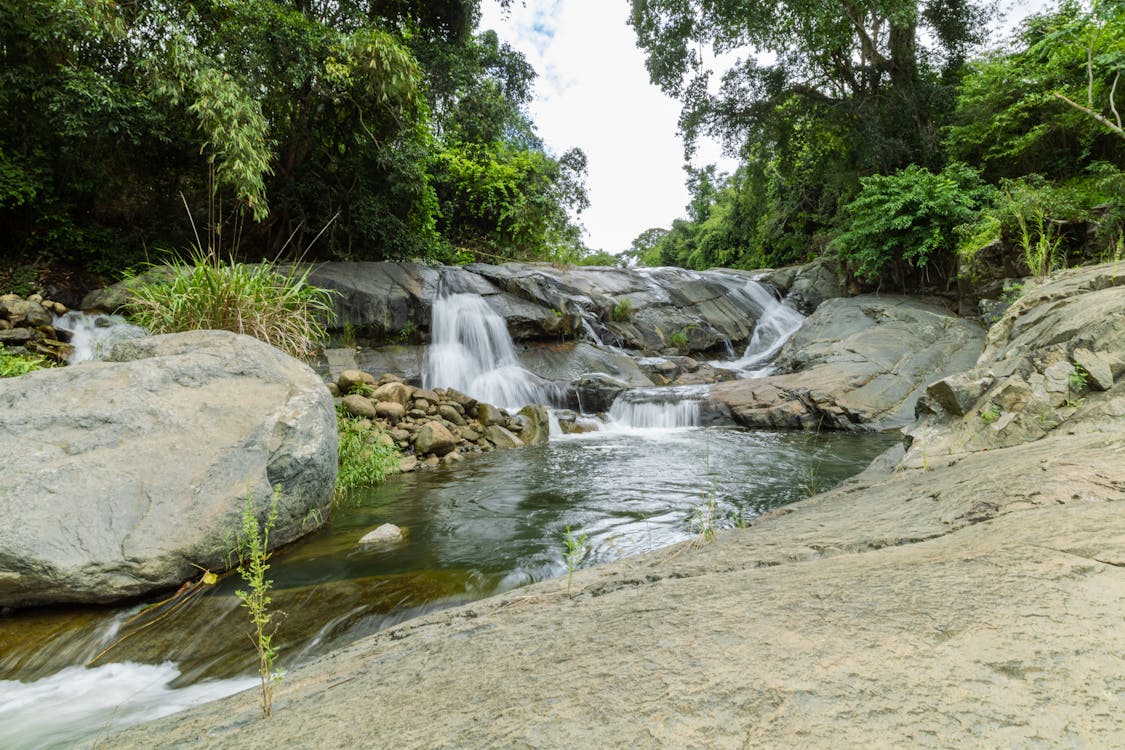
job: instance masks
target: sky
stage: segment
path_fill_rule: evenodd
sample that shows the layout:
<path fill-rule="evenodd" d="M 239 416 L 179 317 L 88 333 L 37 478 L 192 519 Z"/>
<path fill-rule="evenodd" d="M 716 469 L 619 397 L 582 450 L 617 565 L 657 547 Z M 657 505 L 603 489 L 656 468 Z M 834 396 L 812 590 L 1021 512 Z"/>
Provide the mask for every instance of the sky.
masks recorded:
<path fill-rule="evenodd" d="M 685 184 L 683 145 L 677 129 L 680 105 L 649 82 L 642 52 L 637 48 L 633 30 L 628 24 L 629 0 L 533 0 L 512 3 L 505 13 L 496 0 L 483 0 L 481 29 L 494 29 L 502 39 L 524 54 L 538 74 L 530 114 L 549 150 L 557 156 L 574 146 L 583 149 L 588 159 L 587 185 L 591 206 L 578 218 L 587 230 L 585 242 L 591 249 L 618 252 L 629 248 L 634 238 L 650 227 L 669 227 L 674 219 L 684 215 L 689 196 Z M 717 143 L 701 143 L 693 162 L 697 166 L 716 162 L 721 171 L 732 172 L 737 162 L 723 157 Z M 1045 0 L 1004 0 L 1008 24 L 1045 4 Z"/>

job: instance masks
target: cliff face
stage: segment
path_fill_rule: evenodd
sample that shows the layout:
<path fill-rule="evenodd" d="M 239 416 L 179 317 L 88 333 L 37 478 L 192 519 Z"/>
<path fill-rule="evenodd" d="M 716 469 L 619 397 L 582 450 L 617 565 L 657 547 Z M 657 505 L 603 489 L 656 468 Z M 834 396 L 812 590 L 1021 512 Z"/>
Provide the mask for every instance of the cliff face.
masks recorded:
<path fill-rule="evenodd" d="M 670 747 L 913 746 L 1115 746 L 1123 735 L 1121 617 L 1125 605 L 1125 285 L 1111 265 L 1065 273 L 1025 295 L 990 331 L 984 352 L 967 372 L 930 385 L 909 442 L 833 492 L 789 506 L 743 530 L 577 573 L 573 599 L 559 580 L 411 621 L 294 672 L 281 684 L 272 719 L 261 719 L 253 695 L 242 694 L 100 740 L 99 747 L 258 747 L 393 746 L 406 747 Z"/>

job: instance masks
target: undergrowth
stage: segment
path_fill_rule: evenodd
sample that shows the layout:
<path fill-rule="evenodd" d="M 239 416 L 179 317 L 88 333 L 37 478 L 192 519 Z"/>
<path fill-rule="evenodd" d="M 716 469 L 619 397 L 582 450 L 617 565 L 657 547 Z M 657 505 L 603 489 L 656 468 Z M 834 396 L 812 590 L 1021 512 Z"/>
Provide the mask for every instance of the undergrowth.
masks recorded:
<path fill-rule="evenodd" d="M 18 354 L 7 351 L 4 347 L 0 345 L 0 378 L 18 377 L 50 365 L 44 357 L 34 354 Z"/>
<path fill-rule="evenodd" d="M 381 483 L 389 475 L 397 472 L 401 453 L 391 437 L 369 421 L 354 418 L 339 410 L 337 416 L 339 430 L 338 456 L 339 466 L 336 485 L 337 497 L 353 488 Z"/>
<path fill-rule="evenodd" d="M 308 271 L 286 270 L 270 262 L 247 264 L 222 261 L 217 252 L 195 249 L 189 261 L 173 263 L 173 273 L 167 278 L 151 280 L 138 279 L 129 287 L 132 294 L 127 310 L 134 321 L 152 333 L 168 333 L 192 330 L 226 330 L 253 336 L 295 356 L 307 356 L 314 353 L 326 336 L 325 326 L 332 320 L 331 292 L 308 284 Z"/>

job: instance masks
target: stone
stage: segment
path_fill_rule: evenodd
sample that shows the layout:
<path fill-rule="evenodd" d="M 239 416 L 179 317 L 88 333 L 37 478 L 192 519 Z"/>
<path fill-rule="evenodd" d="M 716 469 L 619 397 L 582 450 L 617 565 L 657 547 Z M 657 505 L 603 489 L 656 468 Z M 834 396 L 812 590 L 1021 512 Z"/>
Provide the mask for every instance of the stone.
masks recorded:
<path fill-rule="evenodd" d="M 5 330 L 0 328 L 0 344 L 7 345 L 17 345 L 26 343 L 32 339 L 32 331 L 26 328 L 20 327 Z"/>
<path fill-rule="evenodd" d="M 523 440 L 507 429 L 499 425 L 494 424 L 486 427 L 484 433 L 487 440 L 494 446 L 498 448 L 510 448 L 523 447 L 525 444 Z"/>
<path fill-rule="evenodd" d="M 462 439 L 474 443 L 481 439 L 482 435 L 472 427 L 466 426 L 459 429 L 458 433 Z"/>
<path fill-rule="evenodd" d="M 415 471 L 418 467 L 419 461 L 416 455 L 410 454 L 402 456 L 400 460 L 399 465 L 399 469 L 401 473 L 407 473 Z"/>
<path fill-rule="evenodd" d="M 477 404 L 477 419 L 483 426 L 487 426 L 505 423 L 506 417 L 504 413 L 496 407 L 482 402 Z"/>
<path fill-rule="evenodd" d="M 402 404 L 394 401 L 380 401 L 375 404 L 375 412 L 378 417 L 386 419 L 392 423 L 397 422 L 405 417 L 406 411 Z"/>
<path fill-rule="evenodd" d="M 969 413 L 983 394 L 993 383 L 994 379 L 987 376 L 974 378 L 966 376 L 963 372 L 944 378 L 929 385 L 926 389 L 926 395 L 947 413 L 956 416 L 963 416 Z"/>
<path fill-rule="evenodd" d="M 352 392 L 353 388 L 361 386 L 373 386 L 376 382 L 375 377 L 364 371 L 352 369 L 342 371 L 337 379 L 337 385 L 342 393 L 347 394 Z"/>
<path fill-rule="evenodd" d="M 344 410 L 352 416 L 366 418 L 377 418 L 378 416 L 375 406 L 371 399 L 361 395 L 355 394 L 351 394 L 344 396 L 341 400 L 341 404 Z"/>
<path fill-rule="evenodd" d="M 529 405 L 522 408 L 518 413 L 517 417 L 523 425 L 520 434 L 520 439 L 527 445 L 539 445 L 548 443 L 550 432 L 550 422 L 547 408 L 543 405 Z"/>
<path fill-rule="evenodd" d="M 389 523 L 385 523 L 366 533 L 359 541 L 359 545 L 363 546 L 380 545 L 398 543 L 404 541 L 404 532 L 399 526 Z"/>
<path fill-rule="evenodd" d="M 0 317 L 4 317 L 17 326 L 24 326 L 33 328 L 44 325 L 50 325 L 53 316 L 37 301 L 27 300 L 22 300 L 18 299 L 0 301 Z"/>
<path fill-rule="evenodd" d="M 277 525 L 270 536 L 271 547 L 286 544 L 317 528 L 331 505 L 337 469 L 337 424 L 333 402 L 321 380 L 307 365 L 256 339 L 222 331 L 198 331 L 131 340 L 116 344 L 105 361 L 37 371 L 15 380 L 0 379 L 0 454 L 5 455 L 0 506 L 0 607 L 121 600 L 175 587 L 200 575 L 198 566 L 218 572 L 228 568 L 231 535 L 238 531 L 248 497 L 260 522 L 264 519 L 276 486 L 280 485 Z"/>
<path fill-rule="evenodd" d="M 461 462 L 464 460 L 464 456 L 457 450 L 453 450 L 442 457 L 442 464 L 449 465 Z"/>
<path fill-rule="evenodd" d="M 414 392 L 414 388 L 404 383 L 393 381 L 379 386 L 372 394 L 372 398 L 376 401 L 392 401 L 407 407 Z"/>
<path fill-rule="evenodd" d="M 415 452 L 420 455 L 433 454 L 441 456 L 453 450 L 456 444 L 456 439 L 448 429 L 439 422 L 431 421 L 423 425 L 414 438 Z"/>
<path fill-rule="evenodd" d="M 439 404 L 437 410 L 442 418 L 458 426 L 465 424 L 465 420 L 461 413 L 453 406 L 449 404 Z"/>
<path fill-rule="evenodd" d="M 1106 391 L 1113 387 L 1114 379 L 1108 360 L 1085 348 L 1078 348 L 1072 354 L 1074 364 L 1079 366 L 1086 372 L 1088 385 L 1095 390 Z"/>
<path fill-rule="evenodd" d="M 593 373 L 582 376 L 571 384 L 577 393 L 579 411 L 590 414 L 608 412 L 613 402 L 620 394 L 629 389 L 628 384 L 611 376 L 601 373 Z"/>

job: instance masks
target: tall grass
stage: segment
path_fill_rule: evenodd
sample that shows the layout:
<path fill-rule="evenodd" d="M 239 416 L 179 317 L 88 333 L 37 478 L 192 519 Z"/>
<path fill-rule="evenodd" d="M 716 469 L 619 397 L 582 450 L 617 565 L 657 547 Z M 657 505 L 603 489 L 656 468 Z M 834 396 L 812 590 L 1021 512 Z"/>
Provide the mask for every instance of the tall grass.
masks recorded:
<path fill-rule="evenodd" d="M 354 419 L 339 410 L 337 414 L 339 433 L 338 453 L 339 467 L 336 485 L 337 498 L 351 489 L 362 486 L 370 486 L 383 482 L 387 476 L 398 471 L 401 453 L 389 435 L 366 421 Z"/>
<path fill-rule="evenodd" d="M 168 333 L 192 330 L 226 330 L 255 337 L 297 357 L 314 354 L 326 336 L 325 328 L 332 320 L 331 292 L 308 284 L 308 270 L 301 271 L 295 266 L 286 270 L 273 263 L 264 261 L 253 265 L 222 261 L 216 251 L 205 252 L 197 248 L 186 262 L 174 263 L 171 278 L 136 282 L 129 286 L 132 296 L 127 308 L 131 318 L 151 333 Z"/>

